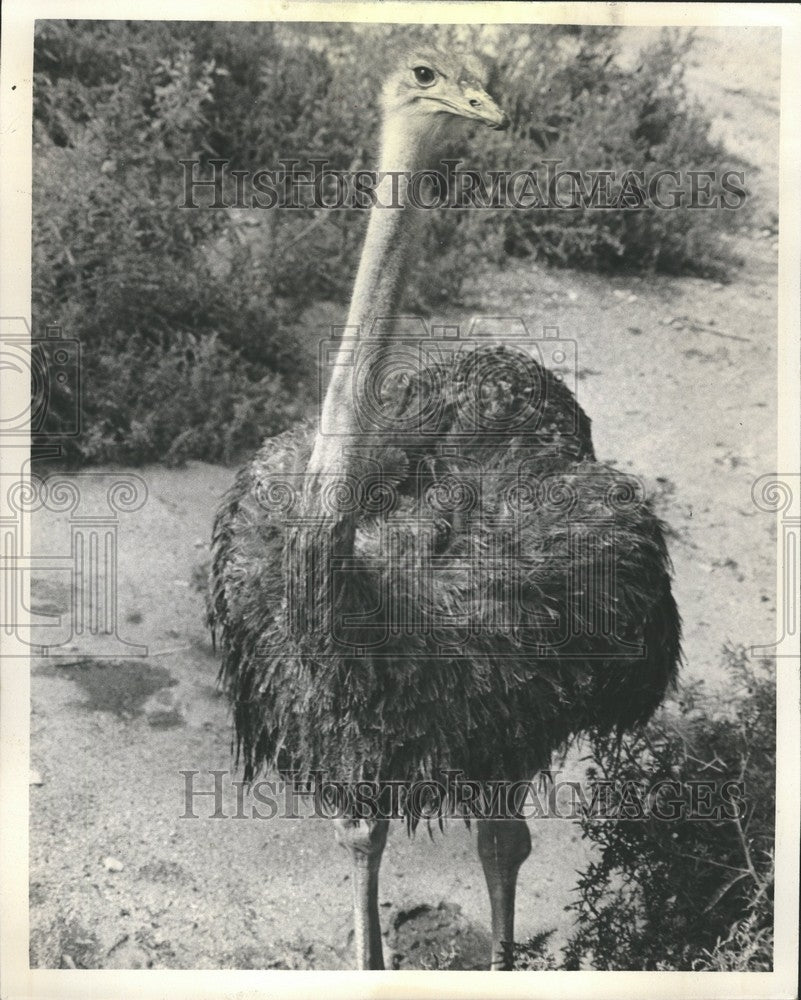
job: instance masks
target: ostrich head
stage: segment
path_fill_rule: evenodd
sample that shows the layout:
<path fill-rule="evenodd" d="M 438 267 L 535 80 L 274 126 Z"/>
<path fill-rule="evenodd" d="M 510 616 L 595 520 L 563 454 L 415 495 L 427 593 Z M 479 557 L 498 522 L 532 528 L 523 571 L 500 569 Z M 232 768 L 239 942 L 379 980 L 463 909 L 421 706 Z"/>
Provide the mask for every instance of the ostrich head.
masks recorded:
<path fill-rule="evenodd" d="M 440 132 L 450 120 L 463 119 L 482 123 L 494 129 L 506 129 L 509 123 L 508 117 L 485 91 L 481 81 L 482 67 L 470 57 L 458 55 L 447 55 L 436 48 L 424 47 L 407 49 L 399 60 L 398 67 L 387 80 L 383 90 L 382 100 L 385 117 L 393 128 L 422 135 Z"/>

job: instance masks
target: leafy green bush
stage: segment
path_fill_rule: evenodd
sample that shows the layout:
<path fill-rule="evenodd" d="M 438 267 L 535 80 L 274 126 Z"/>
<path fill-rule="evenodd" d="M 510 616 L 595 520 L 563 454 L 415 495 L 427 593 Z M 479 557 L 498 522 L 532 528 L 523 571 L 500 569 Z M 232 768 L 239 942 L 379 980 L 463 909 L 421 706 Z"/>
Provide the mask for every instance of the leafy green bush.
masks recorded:
<path fill-rule="evenodd" d="M 67 335 L 80 338 L 83 352 L 83 432 L 66 457 L 78 461 L 146 461 L 192 457 L 229 460 L 300 415 L 296 399 L 290 403 L 289 381 L 297 369 L 297 350 L 278 327 L 279 310 L 269 273 L 241 240 L 228 214 L 180 210 L 179 157 L 200 155 L 210 121 L 205 114 L 217 76 L 213 58 L 194 58 L 190 42 L 159 24 L 90 24 L 87 29 L 62 22 L 42 22 L 37 39 L 34 205 L 33 310 L 35 334 L 47 323 L 58 321 Z M 104 76 L 85 76 L 102 66 Z M 111 53 L 126 57 L 114 63 Z"/>
<path fill-rule="evenodd" d="M 187 335 L 166 349 L 146 345 L 140 338 L 119 345 L 116 351 L 104 352 L 93 367 L 97 380 L 92 404 L 94 420 L 83 433 L 81 447 L 88 462 L 116 461 L 134 464 L 162 460 L 173 465 L 193 456 L 216 462 L 254 450 L 264 438 L 280 432 L 289 423 L 302 416 L 302 409 L 286 388 L 279 375 L 268 373 L 256 382 L 248 376 L 242 359 L 213 336 L 200 339 Z"/>
<path fill-rule="evenodd" d="M 721 809 L 715 819 L 689 815 L 675 822 L 657 818 L 651 811 L 641 818 L 600 820 L 587 816 L 582 822 L 583 835 L 595 846 L 597 856 L 579 877 L 576 901 L 570 907 L 576 915 L 576 929 L 565 954 L 565 968 L 766 971 L 772 969 L 773 927 L 775 736 L 775 676 L 769 661 L 753 665 L 742 647 L 725 649 L 729 683 L 724 696 L 706 696 L 702 682 L 684 689 L 679 705 L 668 705 L 644 730 L 617 741 L 613 737 L 594 740 L 591 785 L 600 791 L 602 782 L 629 783 L 651 790 L 661 782 L 672 782 L 687 790 L 694 782 L 743 783 L 742 809 Z"/>
<path fill-rule="evenodd" d="M 615 30 L 565 26 L 507 27 L 251 24 L 124 21 L 38 21 L 35 40 L 34 121 L 33 317 L 36 336 L 55 323 L 83 343 L 85 434 L 71 442 L 73 460 L 149 460 L 159 453 L 236 458 L 226 448 L 243 439 L 239 429 L 219 427 L 220 451 L 205 448 L 209 430 L 201 407 L 181 406 L 172 420 L 131 403 L 125 366 L 136 349 L 157 380 L 174 369 L 174 352 L 211 338 L 230 364 L 224 380 L 204 384 L 209 412 L 231 413 L 232 378 L 253 419 L 270 407 L 259 395 L 268 376 L 279 408 L 261 428 L 263 434 L 293 418 L 296 408 L 279 409 L 287 392 L 296 397 L 310 360 L 293 343 L 307 305 L 318 300 L 348 301 L 361 243 L 366 213 L 243 209 L 193 211 L 181 207 L 185 179 L 179 161 L 196 159 L 207 176 L 211 159 L 228 159 L 231 169 L 272 169 L 283 159 L 326 158 L 334 170 L 374 166 L 378 115 L 377 89 L 392 53 L 416 37 L 479 52 L 490 67 L 489 89 L 514 118 L 511 131 L 460 142 L 451 152 L 475 170 L 542 169 L 542 157 L 562 161 L 564 169 L 722 168 L 731 160 L 709 137 L 708 122 L 686 94 L 682 69 L 688 43 L 669 33 L 643 55 L 640 68 L 626 69 L 616 57 Z M 543 210 L 433 212 L 407 286 L 406 310 L 426 311 L 460 299 L 466 278 L 513 255 L 584 267 L 646 269 L 722 276 L 735 265 L 728 238 L 743 212 Z"/>
<path fill-rule="evenodd" d="M 513 970 L 518 971 L 550 971 L 559 969 L 557 960 L 549 946 L 549 940 L 554 930 L 548 930 L 538 934 L 522 943 L 515 943 L 512 950 L 513 962 Z"/>
<path fill-rule="evenodd" d="M 682 175 L 678 187 L 687 206 L 692 198 L 690 171 L 718 171 L 707 197 L 721 198 L 721 172 L 743 168 L 743 163 L 710 136 L 710 121 L 687 91 L 684 74 L 693 36 L 665 30 L 641 53 L 638 66 L 626 69 L 616 57 L 618 35 L 614 28 L 539 27 L 535 45 L 525 31 L 505 40 L 492 64 L 490 88 L 513 117 L 513 127 L 490 144 L 476 144 L 468 162 L 485 171 L 502 168 L 536 170 L 541 192 L 547 193 L 548 161 L 553 171 L 612 171 L 616 179 L 610 188 L 614 196 L 620 192 L 621 180 L 630 171 L 642 171 L 646 182 L 662 171 L 678 171 Z M 502 236 L 495 252 L 498 263 L 506 255 L 538 258 L 557 265 L 592 269 L 687 274 L 727 280 L 740 262 L 731 238 L 747 221 L 750 202 L 746 199 L 741 209 L 660 209 L 648 204 L 624 210 L 550 207 L 511 211 L 502 209 L 472 213 L 470 224 L 457 234 L 462 241 L 480 240 L 489 228 Z M 584 177 L 585 190 L 591 187 L 592 177 Z M 560 202 L 567 203 L 563 189 Z"/>

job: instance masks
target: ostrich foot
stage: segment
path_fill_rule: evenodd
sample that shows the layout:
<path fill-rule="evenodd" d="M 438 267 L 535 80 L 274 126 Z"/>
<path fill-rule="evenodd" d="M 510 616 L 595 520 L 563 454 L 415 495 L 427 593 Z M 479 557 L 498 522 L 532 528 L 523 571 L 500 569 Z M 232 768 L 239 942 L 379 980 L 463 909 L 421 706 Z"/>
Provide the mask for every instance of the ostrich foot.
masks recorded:
<path fill-rule="evenodd" d="M 514 939 L 514 918 L 516 885 L 519 868 L 531 852 L 531 838 L 526 820 L 519 818 L 477 820 L 477 845 L 490 897 L 492 930 L 491 970 L 508 970 L 512 968 L 512 951 Z"/>
<path fill-rule="evenodd" d="M 358 969 L 384 970 L 381 932 L 378 907 L 378 875 L 389 826 L 388 819 L 373 820 L 343 818 L 334 820 L 337 841 L 350 852 L 353 870 L 355 939 Z"/>

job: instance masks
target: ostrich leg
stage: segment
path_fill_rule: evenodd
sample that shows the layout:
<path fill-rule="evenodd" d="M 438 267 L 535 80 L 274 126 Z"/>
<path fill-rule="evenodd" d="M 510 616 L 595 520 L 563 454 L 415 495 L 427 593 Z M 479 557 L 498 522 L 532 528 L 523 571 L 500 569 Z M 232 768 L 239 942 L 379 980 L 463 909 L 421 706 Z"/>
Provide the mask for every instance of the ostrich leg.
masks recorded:
<path fill-rule="evenodd" d="M 344 818 L 334 819 L 337 840 L 351 854 L 354 897 L 354 916 L 357 965 L 359 969 L 382 970 L 384 966 L 378 906 L 378 874 L 388 832 L 388 819 L 371 820 Z"/>
<path fill-rule="evenodd" d="M 519 868 L 531 852 L 531 840 L 527 822 L 520 818 L 482 819 L 477 821 L 477 845 L 490 897 L 492 935 L 491 970 L 510 970 L 512 965 L 512 946 L 514 939 L 514 917 L 516 884 Z"/>

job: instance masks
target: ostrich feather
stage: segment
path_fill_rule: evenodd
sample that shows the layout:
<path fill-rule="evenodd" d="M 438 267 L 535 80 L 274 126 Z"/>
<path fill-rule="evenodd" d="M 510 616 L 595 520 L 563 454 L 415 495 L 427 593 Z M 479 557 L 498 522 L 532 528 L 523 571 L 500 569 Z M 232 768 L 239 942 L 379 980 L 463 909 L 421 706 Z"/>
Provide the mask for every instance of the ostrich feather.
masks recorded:
<path fill-rule="evenodd" d="M 424 369 L 411 384 L 396 387 L 399 419 L 434 387 L 444 404 L 431 422 L 372 448 L 367 485 L 382 487 L 374 508 L 358 508 L 353 548 L 339 566 L 335 540 L 298 548 L 302 473 L 313 445 L 314 427 L 306 422 L 269 441 L 239 475 L 216 518 L 208 620 L 222 641 L 221 681 L 233 704 L 237 751 L 248 778 L 271 768 L 289 769 L 306 778 L 321 770 L 333 780 L 416 781 L 456 770 L 475 781 L 526 779 L 548 765 L 552 752 L 582 730 L 612 731 L 646 721 L 675 679 L 679 655 L 679 618 L 670 588 L 670 566 L 660 523 L 636 480 L 594 460 L 589 421 L 569 391 L 545 367 L 527 363 L 527 385 L 510 380 L 509 348 L 485 346 L 458 360 Z M 293 596 L 309 613 L 299 627 L 287 627 L 288 565 L 313 551 L 298 573 L 303 589 Z M 486 429 L 499 426 L 515 428 L 500 438 Z"/>

